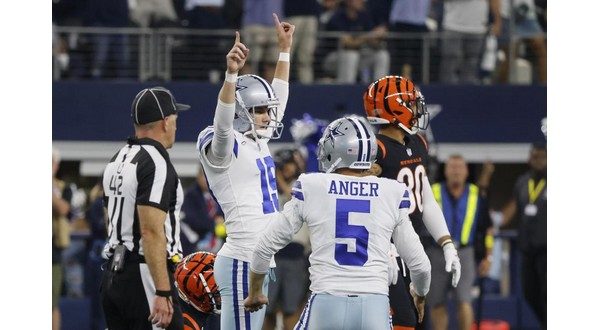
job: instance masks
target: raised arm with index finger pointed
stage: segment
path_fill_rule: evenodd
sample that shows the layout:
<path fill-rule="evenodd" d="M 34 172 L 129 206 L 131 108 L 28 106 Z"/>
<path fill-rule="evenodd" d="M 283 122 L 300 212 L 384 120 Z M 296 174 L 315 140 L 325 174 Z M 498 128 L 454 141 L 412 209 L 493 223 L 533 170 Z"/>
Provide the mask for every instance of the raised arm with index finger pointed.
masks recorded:
<path fill-rule="evenodd" d="M 273 12 L 273 17 L 275 28 L 277 33 L 278 45 L 280 53 L 279 60 L 276 67 L 274 77 L 285 81 L 289 81 L 289 76 L 290 54 L 292 44 L 293 40 L 293 35 L 295 30 L 295 26 L 287 22 L 280 22 L 278 16 Z"/>

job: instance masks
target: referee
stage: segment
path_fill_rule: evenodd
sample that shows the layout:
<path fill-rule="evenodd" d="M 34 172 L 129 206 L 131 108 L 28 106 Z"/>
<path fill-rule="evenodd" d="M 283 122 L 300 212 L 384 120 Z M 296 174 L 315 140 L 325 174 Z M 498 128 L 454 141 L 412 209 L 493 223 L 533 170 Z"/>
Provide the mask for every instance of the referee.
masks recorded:
<path fill-rule="evenodd" d="M 174 145 L 178 111 L 190 109 L 189 105 L 177 104 L 171 92 L 160 86 L 139 91 L 132 103 L 132 115 L 136 137 L 127 139 L 127 144 L 113 156 L 103 173 L 104 204 L 108 215 L 108 242 L 104 248 L 103 254 L 108 260 L 104 269 L 101 288 L 101 299 L 108 329 L 183 329 L 183 321 L 172 274 L 175 265 L 181 258 L 179 211 L 183 200 L 183 191 L 177 174 L 166 151 Z"/>

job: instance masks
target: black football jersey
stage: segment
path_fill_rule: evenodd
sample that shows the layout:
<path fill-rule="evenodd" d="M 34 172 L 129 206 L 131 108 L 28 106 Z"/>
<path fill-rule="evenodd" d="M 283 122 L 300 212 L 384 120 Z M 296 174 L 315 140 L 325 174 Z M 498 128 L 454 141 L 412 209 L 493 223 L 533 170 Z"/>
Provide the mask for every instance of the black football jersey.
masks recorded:
<path fill-rule="evenodd" d="M 406 135 L 404 145 L 394 139 L 380 134 L 376 134 L 378 147 L 377 158 L 376 163 L 381 166 L 382 170 L 381 177 L 383 177 L 397 180 L 406 184 L 410 193 L 410 200 L 411 204 L 409 210 L 410 219 L 417 234 L 422 238 L 431 236 L 425 227 L 422 220 L 423 204 L 423 187 L 422 183 L 427 176 L 426 169 L 428 162 L 428 148 L 424 138 L 419 135 Z"/>

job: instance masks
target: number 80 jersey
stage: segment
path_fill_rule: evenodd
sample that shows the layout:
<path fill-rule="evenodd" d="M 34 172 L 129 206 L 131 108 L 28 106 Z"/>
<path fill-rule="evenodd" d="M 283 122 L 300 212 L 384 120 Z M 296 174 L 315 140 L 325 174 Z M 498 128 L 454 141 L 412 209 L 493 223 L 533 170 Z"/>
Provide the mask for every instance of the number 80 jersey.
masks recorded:
<path fill-rule="evenodd" d="M 427 144 L 423 138 L 418 134 L 405 136 L 405 144 L 401 144 L 397 140 L 381 134 L 376 134 L 377 139 L 378 149 L 376 162 L 382 169 L 380 176 L 405 183 L 409 190 L 411 205 L 409 209 L 409 215 L 416 232 L 421 236 L 430 236 L 422 221 L 423 203 L 423 183 L 427 178 L 426 169 L 428 158 Z"/>
<path fill-rule="evenodd" d="M 209 126 L 198 135 L 197 147 L 210 189 L 224 213 L 227 236 L 226 242 L 218 253 L 220 255 L 249 262 L 251 258 L 252 251 L 257 241 L 259 235 L 267 226 L 278 210 L 279 205 L 275 173 L 275 165 L 270 153 L 266 139 L 253 140 L 234 130 L 234 140 L 230 163 L 219 166 L 211 164 L 206 155 L 214 134 L 213 127 Z"/>

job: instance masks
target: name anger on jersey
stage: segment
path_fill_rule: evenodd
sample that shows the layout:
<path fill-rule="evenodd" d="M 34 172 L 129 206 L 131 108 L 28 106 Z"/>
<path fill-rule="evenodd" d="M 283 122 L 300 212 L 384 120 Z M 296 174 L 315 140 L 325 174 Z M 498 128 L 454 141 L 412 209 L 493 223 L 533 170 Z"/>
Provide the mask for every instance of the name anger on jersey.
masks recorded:
<path fill-rule="evenodd" d="M 332 180 L 329 189 L 328 194 L 347 195 L 355 196 L 374 197 L 378 197 L 378 191 L 379 187 L 378 183 L 374 182 L 364 182 L 350 181 Z"/>

